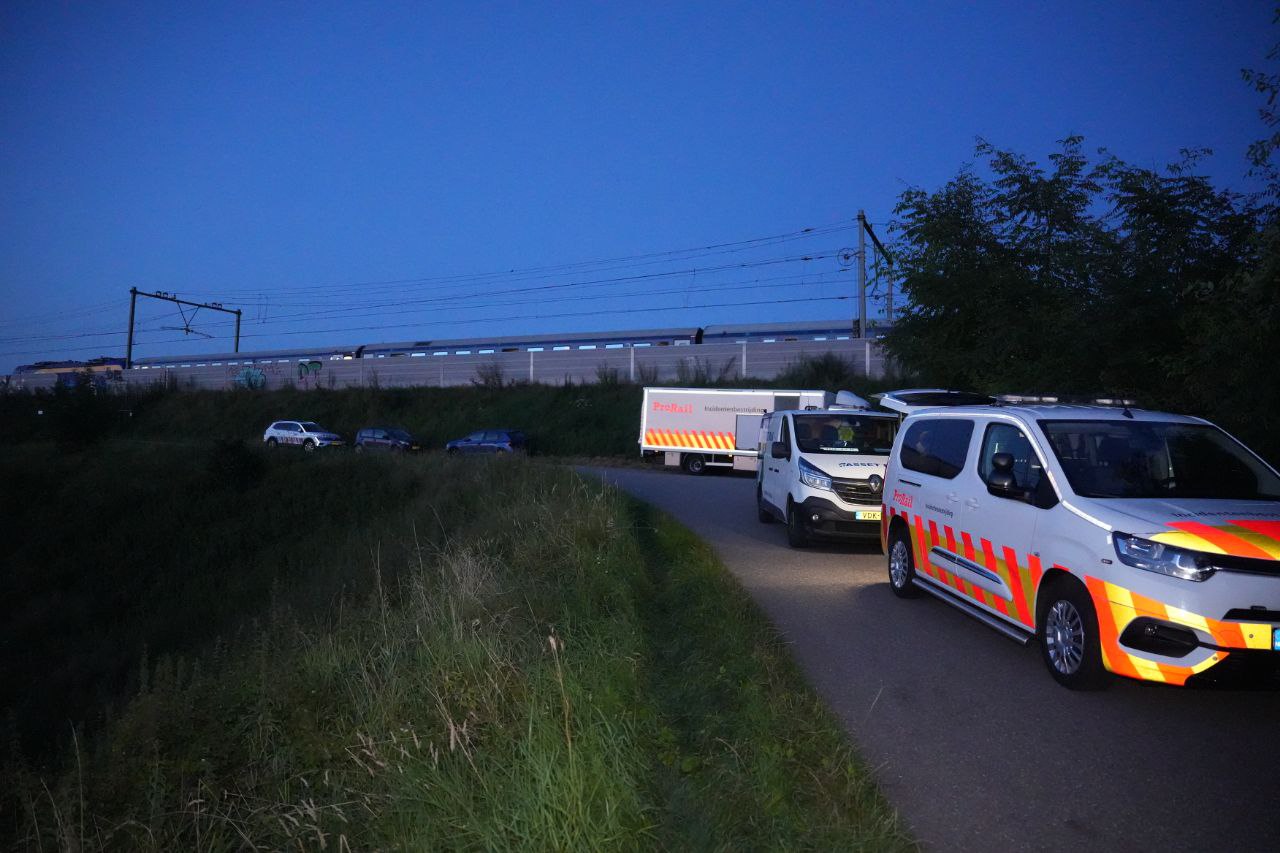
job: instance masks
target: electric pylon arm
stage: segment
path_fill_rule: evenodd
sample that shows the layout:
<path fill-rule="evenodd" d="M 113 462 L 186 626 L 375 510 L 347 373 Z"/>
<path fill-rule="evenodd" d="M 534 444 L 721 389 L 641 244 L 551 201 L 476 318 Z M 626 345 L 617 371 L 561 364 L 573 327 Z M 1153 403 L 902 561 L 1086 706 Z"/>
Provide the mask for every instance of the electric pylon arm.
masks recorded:
<path fill-rule="evenodd" d="M 130 289 L 131 298 L 125 364 L 125 370 L 132 368 L 132 354 L 134 335 L 134 325 L 136 301 L 139 296 L 170 302 L 182 306 L 191 306 L 197 309 L 203 308 L 235 315 L 235 329 L 234 352 L 238 353 L 242 313 L 240 309 L 227 309 L 220 303 L 200 303 L 181 299 L 171 294 L 161 291 L 150 293 L 139 291 L 136 287 Z M 188 333 L 193 331 L 184 315 L 184 326 L 182 330 Z"/>

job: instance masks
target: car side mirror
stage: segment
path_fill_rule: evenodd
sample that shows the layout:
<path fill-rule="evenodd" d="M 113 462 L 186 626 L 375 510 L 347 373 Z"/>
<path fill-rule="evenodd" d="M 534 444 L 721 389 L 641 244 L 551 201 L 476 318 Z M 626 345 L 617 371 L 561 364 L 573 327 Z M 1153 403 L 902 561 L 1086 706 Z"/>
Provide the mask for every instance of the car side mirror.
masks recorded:
<path fill-rule="evenodd" d="M 790 459 L 789 445 L 785 442 L 777 441 L 772 443 L 771 448 L 771 457 L 775 459 Z"/>
<path fill-rule="evenodd" d="M 987 480 L 988 492 L 995 496 L 1019 499 L 1024 498 L 1023 491 L 1018 488 L 1015 477 L 1012 472 L 1013 458 L 1012 454 L 1006 453 L 996 453 L 992 458 L 993 469 Z"/>

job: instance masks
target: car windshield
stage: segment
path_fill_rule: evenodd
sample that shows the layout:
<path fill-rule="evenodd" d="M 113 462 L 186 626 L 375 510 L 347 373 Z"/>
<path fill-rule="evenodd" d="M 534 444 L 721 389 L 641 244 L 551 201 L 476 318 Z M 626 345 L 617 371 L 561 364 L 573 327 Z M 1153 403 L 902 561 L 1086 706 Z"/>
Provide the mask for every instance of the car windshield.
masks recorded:
<path fill-rule="evenodd" d="M 307 432 L 324 432 L 323 428 L 314 422 L 301 422 L 302 429 Z"/>
<path fill-rule="evenodd" d="M 1039 421 L 1074 491 L 1081 496 L 1099 498 L 1157 498 L 1263 500 L 1280 500 L 1280 477 L 1239 443 L 1216 427 L 1198 424 L 1108 420 L 1096 421 Z"/>
<path fill-rule="evenodd" d="M 819 413 L 793 415 L 796 443 L 801 452 L 843 453 L 886 456 L 890 453 L 897 425 L 896 419 L 850 414 Z"/>
<path fill-rule="evenodd" d="M 412 440 L 410 435 L 406 431 L 399 429 L 389 429 L 387 432 L 390 437 L 402 441 L 408 442 Z"/>

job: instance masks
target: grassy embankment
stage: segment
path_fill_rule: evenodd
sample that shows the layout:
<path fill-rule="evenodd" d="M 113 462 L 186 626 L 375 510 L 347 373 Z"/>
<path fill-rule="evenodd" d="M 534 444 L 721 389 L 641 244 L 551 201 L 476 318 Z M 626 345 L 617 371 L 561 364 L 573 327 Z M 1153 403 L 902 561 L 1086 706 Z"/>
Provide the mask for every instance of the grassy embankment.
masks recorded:
<path fill-rule="evenodd" d="M 826 710 L 808 689 L 771 629 L 705 546 L 673 522 L 566 472 L 519 460 L 373 459 L 263 455 L 226 447 L 194 459 L 188 450 L 112 445 L 99 452 L 58 454 L 42 444 L 0 450 L 6 517 L 17 519 L 4 540 L 4 664 L 24 666 L 8 704 L 11 723 L 56 762 L 8 760 L 0 802 L 1 832 L 15 848 L 193 850 L 299 847 L 437 849 L 745 848 L 894 849 L 911 845 Z M 70 721 L 94 721 L 71 738 Z"/>

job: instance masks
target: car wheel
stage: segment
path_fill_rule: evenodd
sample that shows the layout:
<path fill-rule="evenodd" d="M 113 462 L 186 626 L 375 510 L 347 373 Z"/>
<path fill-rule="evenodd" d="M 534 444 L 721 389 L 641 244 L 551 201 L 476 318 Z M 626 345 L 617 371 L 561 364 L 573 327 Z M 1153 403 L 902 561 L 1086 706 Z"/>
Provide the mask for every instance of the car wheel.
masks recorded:
<path fill-rule="evenodd" d="M 908 533 L 899 526 L 892 534 L 887 562 L 889 581 L 893 593 L 900 598 L 910 598 L 917 597 L 920 591 L 914 584 L 915 573 L 913 553 Z"/>
<path fill-rule="evenodd" d="M 685 454 L 682 460 L 682 466 L 687 473 L 694 475 L 700 475 L 704 473 L 707 467 L 705 457 L 700 454 Z"/>
<path fill-rule="evenodd" d="M 273 437 L 268 439 L 266 443 L 268 448 L 275 449 L 278 445 L 278 440 Z"/>
<path fill-rule="evenodd" d="M 1061 578 L 1045 592 L 1039 609 L 1038 634 L 1043 658 L 1053 677 L 1063 686 L 1076 690 L 1096 690 L 1107 686 L 1107 674 L 1102 661 L 1097 618 L 1092 601 L 1085 588 L 1073 578 Z"/>
<path fill-rule="evenodd" d="M 360 444 L 356 444 L 354 448 L 354 452 L 358 454 L 362 454 L 365 450 L 364 446 Z"/>
<path fill-rule="evenodd" d="M 456 448 L 447 448 L 446 455 L 451 456 L 456 456 L 458 452 Z"/>
<path fill-rule="evenodd" d="M 303 444 L 303 450 L 309 453 L 315 451 L 316 447 L 315 442 L 311 439 L 306 439 Z"/>
<path fill-rule="evenodd" d="M 776 520 L 764 501 L 762 493 L 762 489 L 758 486 L 756 495 L 757 501 L 758 520 L 762 523 L 771 524 Z"/>
<path fill-rule="evenodd" d="M 808 546 L 810 541 L 809 533 L 804 523 L 803 515 L 789 498 L 786 515 L 788 544 L 794 548 L 803 548 Z"/>

